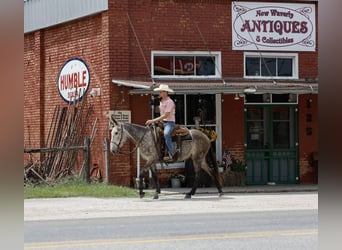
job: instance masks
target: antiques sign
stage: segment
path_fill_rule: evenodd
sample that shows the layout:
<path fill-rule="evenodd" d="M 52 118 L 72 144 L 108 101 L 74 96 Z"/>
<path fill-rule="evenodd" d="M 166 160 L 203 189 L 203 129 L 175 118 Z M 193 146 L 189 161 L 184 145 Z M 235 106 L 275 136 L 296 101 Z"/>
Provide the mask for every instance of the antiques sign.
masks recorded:
<path fill-rule="evenodd" d="M 315 51 L 316 45 L 316 35 L 315 4 L 300 4 L 280 3 L 266 2 L 262 3 L 258 2 L 232 2 L 232 50 L 266 50 L 289 51 Z"/>
<path fill-rule="evenodd" d="M 114 118 L 116 121 L 124 123 L 124 122 L 131 123 L 131 111 L 129 110 L 114 110 L 116 111 L 111 110 L 110 112 L 109 110 L 109 118 L 112 116 L 114 116 Z M 115 126 L 114 125 L 111 121 L 111 119 L 109 119 L 109 125 L 109 129 L 111 129 Z"/>

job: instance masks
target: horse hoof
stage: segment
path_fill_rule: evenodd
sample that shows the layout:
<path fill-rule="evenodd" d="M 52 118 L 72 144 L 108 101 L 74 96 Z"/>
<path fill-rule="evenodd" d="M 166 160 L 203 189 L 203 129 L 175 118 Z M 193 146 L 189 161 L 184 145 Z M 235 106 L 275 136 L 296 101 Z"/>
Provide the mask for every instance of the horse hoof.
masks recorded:
<path fill-rule="evenodd" d="M 191 199 L 191 194 L 186 194 L 184 198 L 185 199 Z"/>
<path fill-rule="evenodd" d="M 140 193 L 140 198 L 143 198 L 145 196 L 145 192 L 141 192 L 143 193 Z"/>
<path fill-rule="evenodd" d="M 219 193 L 219 197 L 221 197 L 225 194 L 222 192 L 221 192 Z"/>
<path fill-rule="evenodd" d="M 158 193 L 155 193 L 153 197 L 153 199 L 159 199 Z"/>

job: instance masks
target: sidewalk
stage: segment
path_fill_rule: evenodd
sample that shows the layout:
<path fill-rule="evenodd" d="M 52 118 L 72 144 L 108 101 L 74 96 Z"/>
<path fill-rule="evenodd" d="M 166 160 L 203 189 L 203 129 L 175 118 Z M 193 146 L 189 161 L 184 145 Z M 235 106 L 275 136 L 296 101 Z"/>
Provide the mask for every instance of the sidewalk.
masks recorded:
<path fill-rule="evenodd" d="M 239 186 L 223 187 L 223 192 L 226 193 L 267 193 L 288 192 L 318 192 L 318 184 L 295 184 L 291 185 L 287 184 L 285 185 L 257 185 Z M 162 193 L 177 194 L 184 194 L 190 191 L 192 189 L 189 187 L 183 187 L 181 188 L 162 188 L 161 191 Z M 196 194 L 209 194 L 218 192 L 216 187 L 204 187 L 196 189 Z M 150 192 L 154 192 L 156 189 L 147 189 L 143 191 Z"/>
<path fill-rule="evenodd" d="M 55 198 L 24 199 L 24 221 L 60 220 L 67 219 L 71 219 L 110 218 L 128 216 L 144 216 L 163 215 L 182 214 L 205 213 L 249 212 L 262 211 L 314 209 L 318 209 L 318 185 L 274 185 L 271 186 L 224 187 L 222 191 L 226 194 L 220 198 L 217 194 L 217 189 L 213 187 L 205 188 L 198 188 L 196 194 L 190 199 L 184 199 L 184 194 L 190 191 L 190 188 L 162 188 L 160 196 L 158 200 L 154 200 L 151 196 L 142 199 L 138 198 L 107 198 L 85 197 Z M 146 192 L 154 192 L 154 189 L 145 189 Z"/>

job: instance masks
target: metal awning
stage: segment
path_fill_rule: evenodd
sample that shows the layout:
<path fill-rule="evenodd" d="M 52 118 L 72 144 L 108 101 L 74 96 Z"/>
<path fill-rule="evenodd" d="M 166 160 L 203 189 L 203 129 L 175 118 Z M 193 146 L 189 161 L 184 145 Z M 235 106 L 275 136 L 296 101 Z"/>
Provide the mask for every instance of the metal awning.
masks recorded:
<path fill-rule="evenodd" d="M 239 79 L 211 80 L 179 80 L 175 81 L 171 80 L 165 81 L 158 81 L 158 82 L 142 80 L 143 81 L 135 80 L 121 80 L 113 79 L 112 82 L 117 85 L 133 88 L 129 90 L 129 94 L 149 94 L 156 93 L 152 90 L 160 84 L 167 84 L 178 94 L 235 94 L 248 93 L 261 94 L 266 93 L 281 94 L 286 93 L 291 94 L 318 94 L 318 84 L 317 80 L 300 79 L 292 80 L 269 80 Z"/>

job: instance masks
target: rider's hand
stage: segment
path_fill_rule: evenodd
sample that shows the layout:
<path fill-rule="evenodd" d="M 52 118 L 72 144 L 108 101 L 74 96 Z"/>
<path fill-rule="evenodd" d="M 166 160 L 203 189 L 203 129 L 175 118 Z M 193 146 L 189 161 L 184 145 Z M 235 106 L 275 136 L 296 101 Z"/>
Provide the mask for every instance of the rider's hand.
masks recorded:
<path fill-rule="evenodd" d="M 145 124 L 148 125 L 152 124 L 153 122 L 153 120 L 147 120 Z"/>

